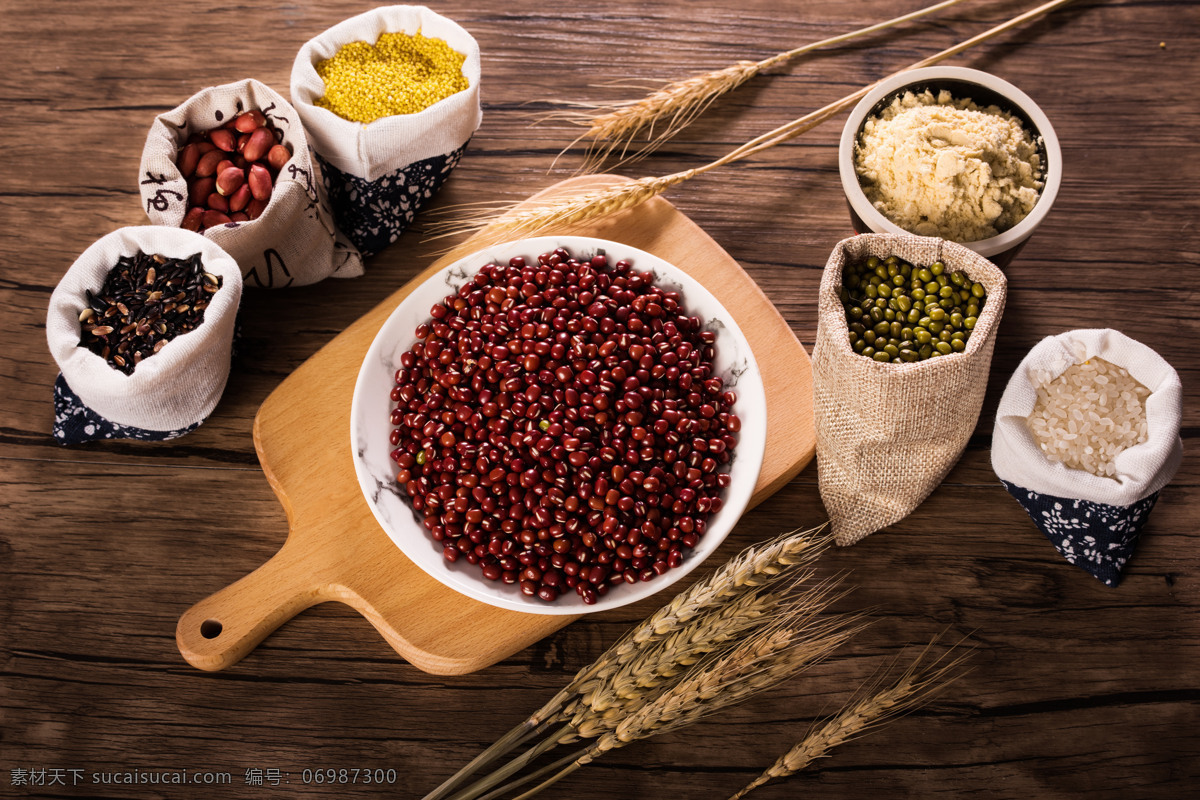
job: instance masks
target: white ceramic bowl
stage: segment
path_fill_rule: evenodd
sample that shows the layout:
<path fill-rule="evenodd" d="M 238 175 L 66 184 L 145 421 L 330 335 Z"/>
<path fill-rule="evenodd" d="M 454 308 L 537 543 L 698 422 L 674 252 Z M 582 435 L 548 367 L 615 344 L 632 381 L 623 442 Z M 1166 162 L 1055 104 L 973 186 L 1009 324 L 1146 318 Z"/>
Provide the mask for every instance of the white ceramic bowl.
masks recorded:
<path fill-rule="evenodd" d="M 1044 168 L 1044 185 L 1031 212 L 1015 226 L 993 237 L 963 244 L 1001 266 L 1007 264 L 1047 215 L 1057 195 L 1062 177 L 1062 159 L 1058 139 L 1049 120 L 1039 107 L 1020 89 L 988 72 L 958 67 L 930 67 L 900 73 L 882 81 L 855 106 L 843 129 L 839 147 L 839 172 L 855 228 L 860 233 L 912 233 L 897 225 L 875 208 L 862 189 L 855 167 L 855 149 L 863 124 L 892 102 L 893 98 L 910 90 L 916 93 L 929 89 L 936 93 L 945 88 L 957 99 L 970 98 L 981 106 L 995 105 L 1021 119 L 1035 140 L 1039 139 Z"/>
<path fill-rule="evenodd" d="M 350 435 L 355 469 L 365 499 L 382 528 L 407 557 L 435 579 L 469 597 L 502 608 L 541 614 L 577 614 L 607 610 L 634 602 L 674 585 L 717 549 L 746 508 L 758 478 L 766 442 L 766 402 L 761 377 L 750 346 L 727 310 L 702 285 L 678 268 L 649 253 L 616 242 L 577 236 L 553 236 L 529 239 L 493 246 L 465 257 L 430 277 L 401 303 L 384 324 L 367 353 L 359 373 L 352 402 Z M 731 484 L 725 491 L 723 508 L 709 518 L 707 532 L 681 565 L 647 582 L 614 585 L 595 605 L 587 605 L 571 590 L 550 603 L 523 595 L 517 585 L 490 581 L 463 558 L 451 564 L 442 557 L 442 546 L 431 539 L 395 478 L 396 467 L 390 456 L 390 413 L 395 404 L 389 399 L 400 357 L 416 340 L 414 329 L 429 318 L 429 310 L 488 263 L 505 263 L 516 255 L 530 260 L 562 246 L 578 257 L 604 252 L 611 263 L 628 258 L 637 270 L 654 272 L 657 285 L 679 289 L 685 312 L 706 321 L 705 327 L 717 333 L 714 367 L 738 397 L 734 410 L 743 423 L 730 468 Z"/>

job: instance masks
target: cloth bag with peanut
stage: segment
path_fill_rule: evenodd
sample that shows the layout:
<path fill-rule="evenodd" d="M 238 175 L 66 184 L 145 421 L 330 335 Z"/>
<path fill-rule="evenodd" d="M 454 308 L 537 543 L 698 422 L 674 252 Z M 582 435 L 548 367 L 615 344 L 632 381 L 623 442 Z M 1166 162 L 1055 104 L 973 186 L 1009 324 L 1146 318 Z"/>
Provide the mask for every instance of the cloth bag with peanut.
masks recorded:
<path fill-rule="evenodd" d="M 55 382 L 53 435 L 58 444 L 67 445 L 102 439 L 170 440 L 194 430 L 210 415 L 222 395 L 230 370 L 231 352 L 243 283 L 239 265 L 212 240 L 193 232 L 161 225 L 119 228 L 96 241 L 70 267 L 50 297 L 46 328 L 49 349 L 61 371 Z"/>
<path fill-rule="evenodd" d="M 908 516 L 937 487 L 958 460 L 974 430 L 984 398 L 996 332 L 1006 301 L 1006 279 L 997 266 L 968 248 L 936 238 L 887 234 L 866 234 L 844 240 L 835 247 L 825 267 L 819 291 L 817 337 L 813 352 L 814 409 L 819 488 L 838 545 L 849 545 Z M 906 363 L 879 362 L 852 349 L 846 308 L 842 303 L 843 268 L 873 256 L 883 259 L 893 255 L 919 268 L 943 263 L 945 276 L 959 270 L 986 290 L 986 298 L 963 351 Z"/>
<path fill-rule="evenodd" d="M 239 262 L 247 286 L 276 288 L 314 284 L 328 277 L 353 277 L 363 274 L 361 253 L 337 230 L 323 183 L 312 161 L 307 137 L 296 110 L 278 93 L 254 79 L 203 89 L 176 108 L 156 118 L 147 137 L 140 165 L 139 186 L 144 209 L 153 224 L 201 231 Z"/>

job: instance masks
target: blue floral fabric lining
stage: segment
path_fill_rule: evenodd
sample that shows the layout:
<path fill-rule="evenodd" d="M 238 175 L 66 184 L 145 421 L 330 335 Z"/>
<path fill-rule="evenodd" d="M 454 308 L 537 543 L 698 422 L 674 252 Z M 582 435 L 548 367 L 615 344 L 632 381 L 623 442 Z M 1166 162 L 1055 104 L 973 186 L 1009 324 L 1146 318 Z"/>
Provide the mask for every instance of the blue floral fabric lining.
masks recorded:
<path fill-rule="evenodd" d="M 371 182 L 339 170 L 318 156 L 324 182 L 338 227 L 364 256 L 374 255 L 396 240 L 412 222 L 417 212 L 437 191 L 460 159 L 466 147 L 466 143 L 448 154 L 413 163 Z"/>
<path fill-rule="evenodd" d="M 200 420 L 184 428 L 168 431 L 158 431 L 117 424 L 105 418 L 86 405 L 70 387 L 63 375 L 59 373 L 56 378 L 53 390 L 55 415 L 52 430 L 55 441 L 60 445 L 67 446 L 98 440 L 129 439 L 154 442 L 171 440 L 196 430 L 205 420 Z M 231 344 L 231 361 L 238 358 L 241 339 L 241 307 L 238 308 Z"/>
<path fill-rule="evenodd" d="M 57 443 L 65 446 L 103 439 L 131 439 L 147 441 L 165 441 L 179 437 L 198 428 L 201 422 L 197 422 L 185 428 L 171 431 L 154 431 L 113 423 L 86 406 L 70 387 L 60 372 L 54 384 L 54 399 L 55 415 L 53 427 L 53 435 Z"/>
<path fill-rule="evenodd" d="M 1023 506 L 1039 529 L 1054 545 L 1067 561 L 1086 570 L 1106 585 L 1114 587 L 1120 583 L 1122 570 L 1133 554 L 1140 533 L 1158 497 L 1158 491 L 1129 506 L 1115 506 L 1041 494 L 1002 480 L 1008 492 Z"/>

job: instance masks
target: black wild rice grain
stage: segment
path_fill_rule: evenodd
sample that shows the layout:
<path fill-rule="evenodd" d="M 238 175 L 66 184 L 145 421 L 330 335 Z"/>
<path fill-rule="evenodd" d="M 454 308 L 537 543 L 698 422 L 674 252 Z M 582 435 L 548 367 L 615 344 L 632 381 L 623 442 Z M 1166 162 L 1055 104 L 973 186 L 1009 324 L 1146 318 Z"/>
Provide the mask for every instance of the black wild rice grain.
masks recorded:
<path fill-rule="evenodd" d="M 87 292 L 88 304 L 80 313 L 81 345 L 102 357 L 115 369 L 130 375 L 140 361 L 158 352 L 166 342 L 199 326 L 212 295 L 222 286 L 222 278 L 204 271 L 200 252 L 181 260 L 139 252 L 131 256 L 122 256 L 107 276 L 99 293 Z"/>

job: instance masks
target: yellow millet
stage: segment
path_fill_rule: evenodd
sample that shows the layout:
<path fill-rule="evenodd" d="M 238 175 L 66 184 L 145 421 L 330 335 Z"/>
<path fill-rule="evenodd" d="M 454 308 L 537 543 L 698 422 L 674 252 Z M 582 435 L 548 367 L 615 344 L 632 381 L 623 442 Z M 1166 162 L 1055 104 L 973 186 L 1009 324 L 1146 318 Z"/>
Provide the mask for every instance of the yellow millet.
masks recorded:
<path fill-rule="evenodd" d="M 454 50 L 443 40 L 417 34 L 383 33 L 375 45 L 362 41 L 345 44 L 333 57 L 316 63 L 316 71 L 325 83 L 325 95 L 315 101 L 315 105 L 325 108 L 348 120 L 365 124 L 386 116 L 416 113 L 468 87 L 468 82 L 461 69 L 466 56 Z"/>

